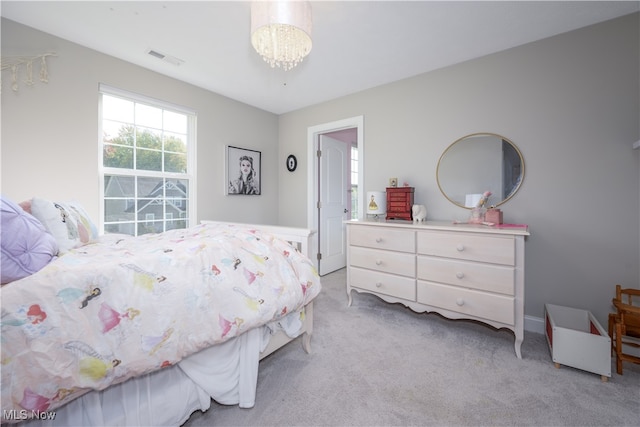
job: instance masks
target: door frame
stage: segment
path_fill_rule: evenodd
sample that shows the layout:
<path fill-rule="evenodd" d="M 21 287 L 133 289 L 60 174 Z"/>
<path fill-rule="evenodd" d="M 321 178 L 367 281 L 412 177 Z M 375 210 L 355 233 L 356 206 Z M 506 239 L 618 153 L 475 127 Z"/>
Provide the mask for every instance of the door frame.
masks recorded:
<path fill-rule="evenodd" d="M 357 128 L 358 166 L 358 219 L 364 219 L 364 197 L 363 193 L 364 185 L 364 116 L 356 116 L 349 118 L 309 127 L 307 133 L 307 163 L 309 166 L 307 170 L 307 228 L 317 230 L 316 224 L 319 220 L 318 215 L 317 202 L 319 199 L 319 186 L 317 154 L 319 147 L 319 136 L 322 134 L 350 128 Z M 319 233 L 312 234 L 311 249 L 312 260 L 316 268 L 318 268 L 318 261 L 317 257 L 319 246 Z"/>

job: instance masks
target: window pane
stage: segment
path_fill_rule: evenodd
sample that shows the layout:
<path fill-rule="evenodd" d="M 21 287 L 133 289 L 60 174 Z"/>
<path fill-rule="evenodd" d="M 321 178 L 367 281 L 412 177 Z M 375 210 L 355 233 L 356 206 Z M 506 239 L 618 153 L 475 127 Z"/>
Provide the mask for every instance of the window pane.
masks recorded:
<path fill-rule="evenodd" d="M 103 165 L 106 167 L 122 168 L 131 169 L 133 166 L 133 149 L 129 147 L 116 146 L 112 145 L 105 144 L 103 150 Z"/>
<path fill-rule="evenodd" d="M 185 199 L 168 199 L 166 206 L 166 212 L 165 219 L 169 220 L 172 219 L 182 219 L 188 217 L 188 204 Z"/>
<path fill-rule="evenodd" d="M 134 122 L 134 102 L 120 98 L 104 95 L 102 101 L 103 119 L 107 119 L 130 123 Z"/>
<path fill-rule="evenodd" d="M 154 199 L 138 199 L 137 219 L 147 222 L 151 220 L 159 219 L 163 219 L 163 201 Z"/>
<path fill-rule="evenodd" d="M 137 189 L 137 193 L 139 198 L 151 198 L 154 196 L 163 196 L 163 191 L 162 186 L 164 181 L 162 178 L 148 177 L 140 177 L 137 181 L 138 188 Z"/>
<path fill-rule="evenodd" d="M 152 127 L 156 129 L 162 129 L 162 109 L 138 103 L 135 106 L 135 113 L 136 115 L 135 120 L 136 124 L 141 126 Z"/>
<path fill-rule="evenodd" d="M 173 172 L 186 173 L 187 159 L 186 155 L 181 154 L 169 153 L 165 153 L 165 161 L 164 170 L 167 172 Z"/>
<path fill-rule="evenodd" d="M 351 197 L 351 219 L 357 219 L 358 217 L 358 187 L 356 186 L 352 186 Z"/>
<path fill-rule="evenodd" d="M 127 127 L 127 125 L 120 122 L 105 120 L 103 123 L 103 138 L 104 142 L 117 144 L 124 145 L 133 145 L 133 135 L 131 131 L 131 126 Z"/>
<path fill-rule="evenodd" d="M 176 179 L 177 180 L 168 180 L 166 184 L 166 194 L 167 198 L 187 198 L 188 194 L 189 181 L 184 179 L 180 180 Z"/>
<path fill-rule="evenodd" d="M 114 134 L 111 137 L 110 143 L 115 144 L 127 146 L 134 146 L 134 126 L 117 122 L 113 122 L 114 129 L 119 123 L 119 128 L 113 130 Z"/>
<path fill-rule="evenodd" d="M 110 222 L 131 221 L 135 219 L 134 215 L 135 209 L 135 199 L 122 199 L 105 199 L 104 205 L 105 213 L 105 222 Z"/>
<path fill-rule="evenodd" d="M 118 223 L 116 224 L 105 224 L 105 233 L 115 233 L 124 234 L 135 235 L 135 223 Z"/>
<path fill-rule="evenodd" d="M 179 153 L 186 153 L 187 151 L 186 135 L 182 134 L 177 134 L 173 133 L 165 132 L 164 137 L 164 150 L 167 151 Z"/>
<path fill-rule="evenodd" d="M 160 131 L 148 128 L 138 127 L 136 129 L 136 143 L 137 147 L 152 148 L 150 149 L 162 150 L 162 139 Z"/>
<path fill-rule="evenodd" d="M 187 206 L 186 199 L 182 198 L 172 198 L 168 197 L 167 200 L 167 207 L 168 211 L 177 212 L 185 212 L 187 208 Z M 175 215 L 178 217 L 183 217 L 183 215 Z"/>
<path fill-rule="evenodd" d="M 166 224 L 166 230 L 187 228 L 188 227 L 187 222 L 186 220 L 176 220 L 174 221 L 168 221 L 164 224 Z"/>
<path fill-rule="evenodd" d="M 119 176 L 105 175 L 104 184 L 105 186 L 104 191 L 105 197 L 135 197 L 135 181 L 134 177 L 126 176 Z"/>
<path fill-rule="evenodd" d="M 165 110 L 164 113 L 163 129 L 167 131 L 183 134 L 187 134 L 187 117 L 185 114 L 177 113 Z"/>
<path fill-rule="evenodd" d="M 156 222 L 138 222 L 137 234 L 140 235 L 152 233 L 159 233 L 164 231 L 164 226 L 162 221 L 158 221 Z"/>
<path fill-rule="evenodd" d="M 136 169 L 144 170 L 161 171 L 162 169 L 162 153 L 159 151 L 155 151 L 143 149 L 136 149 Z"/>

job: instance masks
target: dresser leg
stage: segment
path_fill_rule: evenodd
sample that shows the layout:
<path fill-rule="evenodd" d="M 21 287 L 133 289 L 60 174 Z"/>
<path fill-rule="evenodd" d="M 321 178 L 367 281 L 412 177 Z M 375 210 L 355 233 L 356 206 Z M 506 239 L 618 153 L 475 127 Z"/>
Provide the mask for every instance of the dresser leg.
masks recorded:
<path fill-rule="evenodd" d="M 516 337 L 514 345 L 516 354 L 518 359 L 522 359 L 521 352 L 521 347 L 523 340 L 523 335 L 518 336 L 518 334 L 516 334 Z"/>
<path fill-rule="evenodd" d="M 349 289 L 347 290 L 348 300 L 348 307 L 350 307 L 352 303 L 352 297 L 351 290 Z"/>

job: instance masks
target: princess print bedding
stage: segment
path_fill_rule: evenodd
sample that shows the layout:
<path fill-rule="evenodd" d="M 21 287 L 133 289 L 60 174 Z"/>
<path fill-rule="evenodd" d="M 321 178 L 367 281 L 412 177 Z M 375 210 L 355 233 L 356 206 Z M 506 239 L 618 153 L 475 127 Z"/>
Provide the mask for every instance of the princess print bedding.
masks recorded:
<path fill-rule="evenodd" d="M 94 243 L 72 249 L 32 275 L 5 285 L 1 288 L 2 308 L 1 326 L 2 400 L 3 414 L 21 410 L 34 411 L 52 410 L 91 390 L 101 390 L 130 378 L 176 364 L 185 357 L 259 326 L 283 320 L 287 316 L 304 316 L 303 307 L 320 293 L 320 279 L 311 261 L 286 242 L 264 232 L 231 224 L 204 224 L 192 228 L 136 237 L 121 235 L 103 235 Z"/>

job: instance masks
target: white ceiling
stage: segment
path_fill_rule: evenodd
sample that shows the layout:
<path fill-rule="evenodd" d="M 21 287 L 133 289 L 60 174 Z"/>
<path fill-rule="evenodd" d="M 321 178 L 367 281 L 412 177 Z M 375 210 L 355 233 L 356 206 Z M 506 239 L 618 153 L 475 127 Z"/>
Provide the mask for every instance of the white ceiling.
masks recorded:
<path fill-rule="evenodd" d="M 262 109 L 279 114 L 513 47 L 640 10 L 639 1 L 442 1 L 312 1 L 313 25 L 313 49 L 302 64 L 288 72 L 270 68 L 254 51 L 250 42 L 250 3 L 243 1 L 141 1 L 137 2 L 125 1 L 4 1 L 0 3 L 1 16 Z M 180 65 L 174 65 L 146 54 L 149 49 L 185 61 Z M 12 41 L 3 40 L 3 47 L 11 46 Z M 24 51 L 24 55 L 42 53 Z"/>

